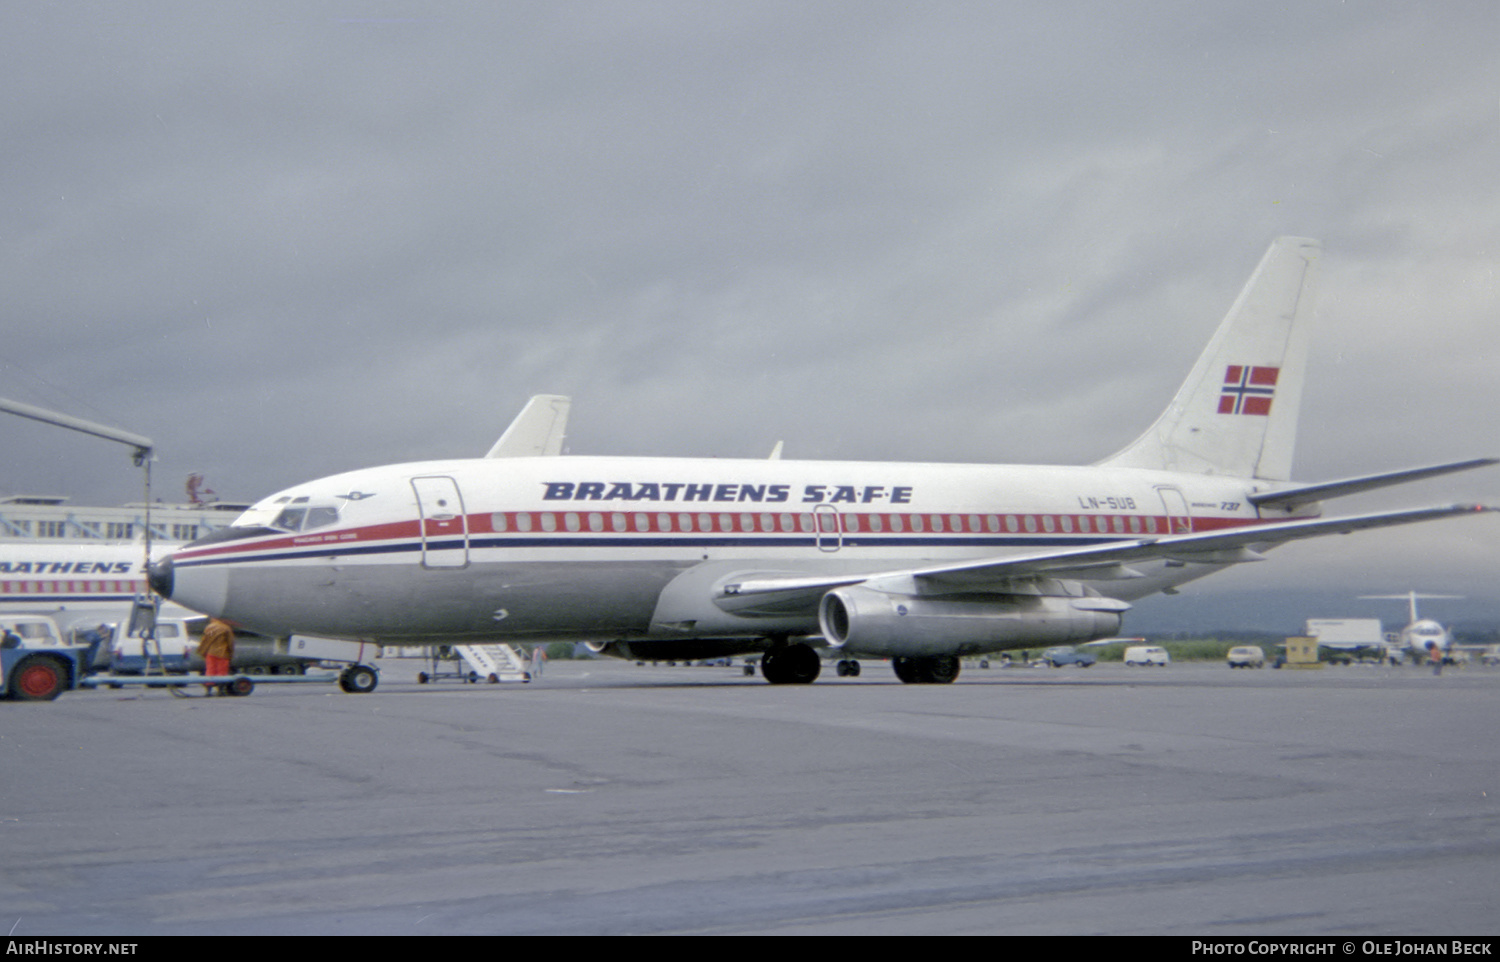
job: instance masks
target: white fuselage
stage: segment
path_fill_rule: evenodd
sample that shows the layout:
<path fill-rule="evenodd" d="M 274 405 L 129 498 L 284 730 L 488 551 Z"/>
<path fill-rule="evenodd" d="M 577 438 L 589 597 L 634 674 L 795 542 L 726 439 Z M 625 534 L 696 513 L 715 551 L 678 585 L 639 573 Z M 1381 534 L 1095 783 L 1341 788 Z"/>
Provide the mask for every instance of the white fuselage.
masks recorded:
<path fill-rule="evenodd" d="M 1420 660 L 1427 658 L 1429 645 L 1435 645 L 1440 654 L 1446 655 L 1452 644 L 1451 633 L 1437 621 L 1429 619 L 1420 619 L 1407 625 L 1400 633 L 1400 643 L 1413 659 Z"/>
<path fill-rule="evenodd" d="M 1269 483 L 1221 476 L 1116 468 L 629 458 L 545 457 L 421 462 L 349 472 L 290 488 L 255 505 L 225 534 L 193 543 L 172 556 L 173 600 L 266 634 L 302 633 L 397 642 L 493 638 L 611 640 L 722 638 L 817 634 L 817 615 L 805 607 L 735 613 L 712 601 L 726 582 L 742 578 L 859 571 L 1215 530 L 1289 517 L 1261 518 L 1245 495 Z M 1135 566 L 1130 581 L 1109 580 L 1108 595 L 1129 601 L 1218 570 L 1220 565 L 1160 561 Z"/>

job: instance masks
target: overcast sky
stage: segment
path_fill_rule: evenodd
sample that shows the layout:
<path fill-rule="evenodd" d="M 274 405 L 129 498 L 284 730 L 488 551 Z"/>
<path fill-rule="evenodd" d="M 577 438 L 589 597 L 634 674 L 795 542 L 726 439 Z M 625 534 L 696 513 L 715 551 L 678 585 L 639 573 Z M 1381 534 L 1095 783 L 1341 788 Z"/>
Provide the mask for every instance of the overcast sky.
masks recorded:
<path fill-rule="evenodd" d="M 1160 412 L 1274 235 L 1296 233 L 1325 241 L 1318 323 L 1297 462 L 1299 479 L 1317 479 L 1499 453 L 1500 351 L 1500 3 L 1357 0 L 1111 3 L 549 2 L 11 3 L 0 7 L 0 304 L 0 395 L 116 424 L 157 440 L 156 496 L 176 501 L 191 470 L 225 497 L 248 500 L 320 475 L 386 462 L 482 454 L 532 393 L 571 394 L 570 453 L 763 457 L 779 438 L 792 458 L 1088 463 L 1124 445 Z M 1500 520 L 1492 517 L 1287 547 L 1275 561 L 1210 583 L 1270 586 L 1336 576 L 1382 589 L 1493 591 L 1500 572 Z M 0 493 L 64 493 L 83 504 L 140 499 L 140 481 L 122 448 L 9 417 L 0 419 Z M 1500 501 L 1500 468 L 1329 504 L 1329 513 L 1464 500 Z"/>

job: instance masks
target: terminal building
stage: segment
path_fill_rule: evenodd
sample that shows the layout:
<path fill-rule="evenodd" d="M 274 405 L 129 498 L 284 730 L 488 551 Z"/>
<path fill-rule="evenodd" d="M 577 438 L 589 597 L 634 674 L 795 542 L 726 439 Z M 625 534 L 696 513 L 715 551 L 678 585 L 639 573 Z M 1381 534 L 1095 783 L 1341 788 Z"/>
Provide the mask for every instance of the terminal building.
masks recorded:
<path fill-rule="evenodd" d="M 217 501 L 172 504 L 160 503 L 136 503 L 115 507 L 88 507 L 69 504 L 65 496 L 10 495 L 0 497 L 0 543 L 127 543 L 146 540 L 148 525 L 152 543 L 186 543 L 228 526 L 250 505 L 244 503 Z"/>

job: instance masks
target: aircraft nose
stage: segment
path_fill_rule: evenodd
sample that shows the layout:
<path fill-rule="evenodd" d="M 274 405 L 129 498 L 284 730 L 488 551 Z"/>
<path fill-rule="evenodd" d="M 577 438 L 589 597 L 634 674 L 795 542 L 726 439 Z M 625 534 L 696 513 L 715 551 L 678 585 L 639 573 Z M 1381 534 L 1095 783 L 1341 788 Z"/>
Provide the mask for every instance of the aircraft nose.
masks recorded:
<path fill-rule="evenodd" d="M 171 598 L 175 585 L 175 579 L 172 560 L 170 556 L 151 565 L 148 570 L 148 581 L 151 587 L 155 592 L 163 597 Z"/>

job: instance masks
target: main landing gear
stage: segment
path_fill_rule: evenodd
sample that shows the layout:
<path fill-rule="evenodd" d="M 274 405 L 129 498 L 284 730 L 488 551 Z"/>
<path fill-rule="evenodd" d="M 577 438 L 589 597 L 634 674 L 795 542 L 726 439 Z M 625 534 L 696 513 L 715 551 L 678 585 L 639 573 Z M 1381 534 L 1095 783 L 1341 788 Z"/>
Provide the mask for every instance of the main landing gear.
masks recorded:
<path fill-rule="evenodd" d="M 760 666 L 762 675 L 768 683 L 776 685 L 791 684 L 810 684 L 818 678 L 821 670 L 821 660 L 816 649 L 804 643 L 789 643 L 784 639 L 773 639 L 772 646 L 761 658 Z M 955 656 L 932 656 L 928 657 L 893 657 L 892 664 L 896 675 L 904 684 L 951 684 L 958 677 L 961 667 L 960 659 Z M 839 677 L 856 677 L 860 674 L 858 661 L 846 659 L 835 664 Z"/>
<path fill-rule="evenodd" d="M 807 644 L 787 644 L 784 639 L 779 642 L 773 642 L 772 648 L 763 655 L 761 661 L 761 672 L 766 681 L 772 684 L 810 684 L 819 676 L 821 669 L 821 660 L 816 650 Z"/>
<path fill-rule="evenodd" d="M 955 656 L 934 656 L 932 657 L 893 657 L 892 663 L 895 674 L 903 683 L 914 684 L 950 684 L 959 676 L 961 666 L 959 658 Z"/>

